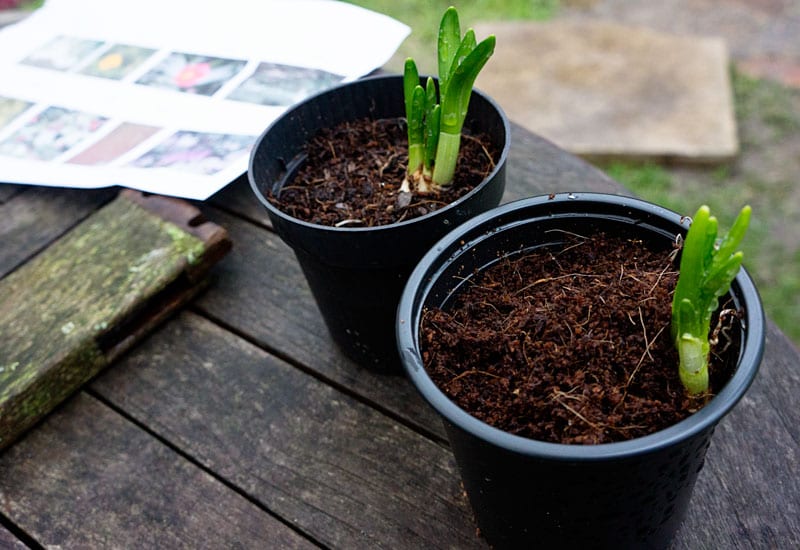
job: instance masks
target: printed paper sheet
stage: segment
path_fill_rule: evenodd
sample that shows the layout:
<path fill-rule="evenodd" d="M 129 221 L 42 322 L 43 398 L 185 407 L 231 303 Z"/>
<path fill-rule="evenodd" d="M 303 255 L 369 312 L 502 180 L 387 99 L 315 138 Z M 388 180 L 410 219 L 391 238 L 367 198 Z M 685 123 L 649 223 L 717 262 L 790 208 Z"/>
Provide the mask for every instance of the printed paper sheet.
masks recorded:
<path fill-rule="evenodd" d="M 409 33 L 408 27 L 385 16 L 334 0 L 48 0 L 44 7 L 23 22 L 0 30 L 0 182 L 88 188 L 120 185 L 149 192 L 203 200 L 246 171 L 250 150 L 258 135 L 290 105 L 328 87 L 363 76 L 386 62 Z"/>

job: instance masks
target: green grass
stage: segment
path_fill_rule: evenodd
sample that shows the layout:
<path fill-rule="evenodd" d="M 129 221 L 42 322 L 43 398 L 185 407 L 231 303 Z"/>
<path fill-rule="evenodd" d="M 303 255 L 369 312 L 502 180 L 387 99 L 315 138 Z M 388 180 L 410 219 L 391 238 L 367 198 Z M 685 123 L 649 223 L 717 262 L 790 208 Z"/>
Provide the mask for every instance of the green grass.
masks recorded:
<path fill-rule="evenodd" d="M 345 0 L 353 4 L 388 15 L 408 25 L 412 30 L 411 34 L 401 46 L 395 56 L 386 65 L 387 69 L 396 72 L 402 72 L 403 62 L 408 57 L 414 57 L 422 74 L 436 74 L 436 46 L 439 22 L 445 10 L 452 4 L 458 9 L 462 32 L 480 21 L 504 19 L 545 20 L 551 18 L 558 10 L 558 0 L 472 0 L 468 1 L 446 0 L 422 0 L 408 1 L 386 0 Z M 478 41 L 485 37 L 477 36 Z"/>
<path fill-rule="evenodd" d="M 732 81 L 736 102 L 735 107 L 737 119 L 742 122 L 755 118 L 771 131 L 773 138 L 781 138 L 786 136 L 791 132 L 800 131 L 800 120 L 792 104 L 792 94 L 784 87 L 777 83 L 750 77 L 734 70 L 732 74 Z M 751 142 L 742 145 L 759 145 Z"/>

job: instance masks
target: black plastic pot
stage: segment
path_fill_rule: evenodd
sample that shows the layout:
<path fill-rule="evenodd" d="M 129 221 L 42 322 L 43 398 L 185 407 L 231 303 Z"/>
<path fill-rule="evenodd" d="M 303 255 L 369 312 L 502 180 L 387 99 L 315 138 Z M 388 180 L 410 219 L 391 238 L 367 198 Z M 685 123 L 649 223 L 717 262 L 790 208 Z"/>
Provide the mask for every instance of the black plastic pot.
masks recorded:
<path fill-rule="evenodd" d="M 475 272 L 499 261 L 500 257 L 541 246 L 558 245 L 560 232 L 546 232 L 550 228 L 585 234 L 599 230 L 637 237 L 646 241 L 672 240 L 685 232 L 689 223 L 678 214 L 636 199 L 596 194 L 561 194 L 554 197 L 536 197 L 507 204 L 468 221 L 436 244 L 412 273 L 398 308 L 397 338 L 404 365 L 415 386 L 442 417 L 481 533 L 497 548 L 666 548 L 685 514 L 715 426 L 742 396 L 756 375 L 764 348 L 764 318 L 759 296 L 749 275 L 742 269 L 729 291 L 736 307 L 744 311 L 741 347 L 735 372 L 723 390 L 696 414 L 664 430 L 635 440 L 590 446 L 547 443 L 511 435 L 481 422 L 455 405 L 436 387 L 424 369 L 418 345 L 420 315 L 426 307 L 444 307 Z"/>
<path fill-rule="evenodd" d="M 345 354 L 362 365 L 376 370 L 401 372 L 394 332 L 395 314 L 400 295 L 410 272 L 426 251 L 447 232 L 464 221 L 499 204 L 505 187 L 505 169 L 509 146 L 509 123 L 500 107 L 487 96 L 476 90 L 472 95 L 465 127 L 473 133 L 486 133 L 501 155 L 494 169 L 486 180 L 468 194 L 447 206 L 421 217 L 399 223 L 373 228 L 339 228 L 317 225 L 298 220 L 278 210 L 266 198 L 270 190 L 275 194 L 290 181 L 302 162 L 305 143 L 320 129 L 351 120 L 404 117 L 402 76 L 381 76 L 348 83 L 321 93 L 288 110 L 260 136 L 251 155 L 248 173 L 251 185 L 257 197 L 266 208 L 275 231 L 293 249 L 332 337 Z"/>

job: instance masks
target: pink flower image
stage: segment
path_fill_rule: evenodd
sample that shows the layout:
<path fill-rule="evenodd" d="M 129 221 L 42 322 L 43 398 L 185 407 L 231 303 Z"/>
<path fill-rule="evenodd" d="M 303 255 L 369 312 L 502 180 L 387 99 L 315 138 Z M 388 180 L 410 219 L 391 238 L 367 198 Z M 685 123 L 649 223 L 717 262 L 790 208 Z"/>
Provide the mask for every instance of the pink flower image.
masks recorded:
<path fill-rule="evenodd" d="M 197 63 L 191 63 L 183 67 L 175 76 L 175 84 L 181 88 L 188 88 L 194 86 L 203 80 L 211 71 L 211 65 L 207 62 L 201 62 Z"/>
<path fill-rule="evenodd" d="M 182 53 L 173 52 L 164 59 L 155 67 L 136 81 L 138 84 L 187 93 L 210 96 L 215 93 L 242 70 L 247 63 L 243 60 L 229 59 Z"/>

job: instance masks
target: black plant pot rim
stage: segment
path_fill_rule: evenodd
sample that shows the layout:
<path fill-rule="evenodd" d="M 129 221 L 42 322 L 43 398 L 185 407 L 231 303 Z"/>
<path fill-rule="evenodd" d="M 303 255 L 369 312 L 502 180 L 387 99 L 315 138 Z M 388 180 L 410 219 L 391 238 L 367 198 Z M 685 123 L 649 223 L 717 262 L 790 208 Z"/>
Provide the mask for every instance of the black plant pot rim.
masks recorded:
<path fill-rule="evenodd" d="M 504 146 L 494 167 L 484 180 L 468 193 L 445 206 L 421 216 L 395 223 L 377 226 L 365 227 L 337 227 L 312 223 L 290 216 L 273 205 L 262 192 L 259 184 L 256 180 L 252 169 L 248 169 L 248 178 L 251 187 L 258 199 L 271 215 L 282 219 L 291 223 L 321 231 L 328 231 L 343 234 L 351 233 L 355 234 L 378 231 L 387 230 L 408 225 L 434 217 L 458 207 L 476 193 L 486 182 L 491 180 L 504 165 L 510 149 L 510 124 L 506 115 L 498 103 L 489 96 L 477 88 L 473 88 L 473 96 L 477 95 L 482 97 L 499 115 L 503 125 L 506 138 Z M 353 81 L 345 82 L 313 95 L 289 108 L 270 124 L 257 139 L 250 152 L 249 167 L 253 165 L 256 154 L 262 142 L 274 127 L 283 124 L 292 117 L 294 112 L 306 104 L 315 101 L 326 96 L 338 93 L 341 89 L 366 83 L 382 80 L 397 80 L 397 85 L 402 86 L 402 75 L 379 75 L 367 77 Z M 283 177 L 294 171 L 289 166 Z"/>
<path fill-rule="evenodd" d="M 741 398 L 754 379 L 763 354 L 765 325 L 764 315 L 757 289 L 748 273 L 742 268 L 736 278 L 733 286 L 747 308 L 746 330 L 736 371 L 723 389 L 701 409 L 685 419 L 663 430 L 633 440 L 593 445 L 571 445 L 539 441 L 511 434 L 489 425 L 472 416 L 452 402 L 434 383 L 425 370 L 419 352 L 419 331 L 417 310 L 421 309 L 431 288 L 442 267 L 430 268 L 440 262 L 442 251 L 451 251 L 453 246 L 460 247 L 445 263 L 451 262 L 469 249 L 465 235 L 485 225 L 485 233 L 478 240 L 485 239 L 489 231 L 496 228 L 492 221 L 497 217 L 517 210 L 554 201 L 570 201 L 576 204 L 601 203 L 620 205 L 634 209 L 643 209 L 681 225 L 685 219 L 681 215 L 648 202 L 624 196 L 596 193 L 564 193 L 533 197 L 512 202 L 484 213 L 462 224 L 437 243 L 422 259 L 409 278 L 398 307 L 397 328 L 398 347 L 405 370 L 418 390 L 429 404 L 450 423 L 491 444 L 520 454 L 554 460 L 579 462 L 609 460 L 637 456 L 663 449 L 715 425 Z"/>

